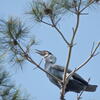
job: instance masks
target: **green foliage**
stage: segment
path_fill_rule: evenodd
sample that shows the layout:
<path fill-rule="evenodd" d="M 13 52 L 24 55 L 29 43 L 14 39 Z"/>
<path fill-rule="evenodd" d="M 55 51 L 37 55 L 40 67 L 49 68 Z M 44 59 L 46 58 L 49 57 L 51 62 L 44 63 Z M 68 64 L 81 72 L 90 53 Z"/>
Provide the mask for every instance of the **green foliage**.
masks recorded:
<path fill-rule="evenodd" d="M 45 1 L 41 0 L 33 0 L 33 2 L 31 4 L 31 10 L 27 13 L 33 16 L 32 17 L 36 20 L 35 21 L 39 22 L 43 22 L 43 19 L 47 17 L 52 18 L 55 22 L 56 24 L 58 20 L 59 21 L 64 15 L 70 13 L 68 12 L 76 13 L 77 8 L 78 10 L 79 4 L 81 9 L 82 7 L 82 9 L 90 4 L 94 3 L 93 4 L 100 2 L 98 1 L 100 0 L 45 0 L 47 1 L 43 0 Z"/>
<path fill-rule="evenodd" d="M 0 37 L 1 41 L 0 41 L 2 44 L 6 44 L 3 46 L 6 47 L 12 46 L 12 47 L 17 45 L 17 40 L 21 40 L 21 39 L 25 38 L 28 33 L 28 29 L 29 28 L 25 27 L 24 22 L 23 24 L 20 20 L 12 18 L 9 18 L 8 21 L 0 20 Z"/>
<path fill-rule="evenodd" d="M 4 59 L 4 57 L 5 55 L 7 59 L 7 55 L 9 60 L 9 61 L 13 63 L 13 64 L 16 63 L 20 65 L 22 65 L 25 60 L 25 58 L 23 52 L 23 48 L 21 48 L 25 45 L 23 44 L 27 44 L 25 48 L 27 50 L 24 50 L 28 53 L 30 50 L 31 46 L 33 46 L 35 43 L 35 39 L 28 39 L 28 34 L 29 32 L 28 27 L 26 27 L 24 23 L 23 23 L 17 18 L 11 18 L 13 17 L 9 18 L 6 22 L 5 20 L 0 20 L 0 59 Z M 29 40 L 30 42 L 30 40 L 34 42 L 31 43 L 31 45 L 30 44 Z"/>
<path fill-rule="evenodd" d="M 19 54 L 20 52 L 21 54 L 21 51 L 18 47 L 18 42 L 16 41 L 21 41 L 21 39 L 22 39 L 26 36 L 28 32 L 27 27 L 24 26 L 24 25 L 20 20 L 11 18 L 9 19 L 7 20 L 9 21 L 0 20 L 0 51 L 4 51 L 3 52 L 1 56 L 1 59 L 5 54 L 7 58 L 7 55 L 6 55 L 9 51 L 11 56 L 11 53 L 13 55 L 11 59 L 10 60 L 11 62 L 13 58 L 14 61 Z"/>
<path fill-rule="evenodd" d="M 1 99 L 0 100 L 31 100 L 29 97 L 29 95 L 21 93 L 21 91 L 15 87 L 14 82 L 13 84 L 10 78 L 11 78 L 11 77 L 8 72 L 7 72 L 2 68 L 5 66 L 0 66 L 0 97 Z"/>
<path fill-rule="evenodd" d="M 45 17 L 52 17 L 53 19 L 57 18 L 63 14 L 67 12 L 66 11 L 72 8 L 73 8 L 71 2 L 69 2 L 73 0 L 48 0 L 48 2 L 40 1 L 36 0 L 38 1 L 33 1 L 31 5 L 31 11 L 29 11 L 29 14 L 33 15 L 34 19 L 39 22 L 41 22 L 41 20 Z"/>
<path fill-rule="evenodd" d="M 42 20 L 43 16 L 44 16 L 44 12 L 41 10 L 44 9 L 42 2 L 37 1 L 39 2 L 33 1 L 31 5 L 31 11 L 27 13 L 34 15 L 35 20 L 39 21 Z"/>

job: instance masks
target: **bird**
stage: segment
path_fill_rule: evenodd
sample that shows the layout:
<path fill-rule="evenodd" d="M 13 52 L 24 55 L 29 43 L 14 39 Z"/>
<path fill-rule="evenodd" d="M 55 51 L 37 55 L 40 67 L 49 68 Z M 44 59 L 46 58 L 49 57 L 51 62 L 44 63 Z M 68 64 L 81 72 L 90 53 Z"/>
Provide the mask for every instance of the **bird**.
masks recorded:
<path fill-rule="evenodd" d="M 63 80 L 64 70 L 65 67 L 58 65 L 56 65 L 56 62 L 57 58 L 50 52 L 46 50 L 37 50 L 36 48 L 36 53 L 43 57 L 45 61 L 44 68 L 45 70 L 54 76 L 61 80 Z M 88 82 L 79 75 L 80 74 L 74 73 L 71 78 L 70 78 L 68 83 L 65 89 L 65 93 L 68 92 L 74 92 L 79 93 L 84 90 L 84 91 L 91 92 L 95 92 L 97 87 L 97 85 L 92 85 L 88 83 L 90 82 Z M 48 78 L 49 78 L 50 81 L 60 89 L 61 89 L 61 84 L 54 78 L 48 74 L 46 73 Z M 71 71 L 72 70 L 68 69 L 67 73 L 70 73 Z"/>

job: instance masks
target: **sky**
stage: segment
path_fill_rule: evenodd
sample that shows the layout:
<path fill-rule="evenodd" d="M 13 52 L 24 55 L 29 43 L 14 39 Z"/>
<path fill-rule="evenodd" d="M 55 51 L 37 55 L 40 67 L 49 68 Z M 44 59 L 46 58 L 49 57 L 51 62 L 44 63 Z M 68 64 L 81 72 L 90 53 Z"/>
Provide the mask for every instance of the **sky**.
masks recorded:
<path fill-rule="evenodd" d="M 31 2 L 31 0 L 0 0 L 0 18 L 7 19 L 11 16 L 16 17 L 18 17 L 28 25 L 31 29 L 31 34 L 33 34 L 38 42 L 39 42 L 39 45 L 34 46 L 32 52 L 33 52 L 33 56 L 32 57 L 35 61 L 39 62 L 42 58 L 40 56 L 36 54 L 34 49 L 47 50 L 51 52 L 57 57 L 57 61 L 56 64 L 64 66 L 66 63 L 66 58 L 68 50 L 64 42 L 57 32 L 53 29 L 43 24 L 35 23 L 34 21 L 29 15 L 25 14 L 29 9 L 29 5 Z M 8 69 L 12 71 L 10 71 L 13 75 L 12 77 L 15 84 L 25 92 L 25 91 L 33 97 L 33 99 L 31 100 L 59 100 L 59 96 L 60 90 L 50 82 L 44 73 L 38 69 L 34 70 L 33 69 L 35 66 L 27 62 L 23 66 L 23 72 L 20 70 L 15 71 L 14 68 L 16 66 L 14 66 Z M 85 16 L 81 16 L 80 20 L 80 24 L 79 27 L 75 41 L 76 44 L 73 49 L 72 56 L 70 64 L 70 69 L 74 69 L 75 67 L 79 65 L 87 58 L 90 53 L 93 42 L 97 43 L 100 39 L 100 20 L 99 22 L 100 15 L 99 10 L 100 12 L 100 5 L 96 5 L 96 7 L 93 6 L 88 10 L 87 11 L 89 14 Z M 83 100 L 98 100 L 99 97 L 100 99 L 100 77 L 99 79 L 100 73 L 100 55 L 97 55 L 97 56 L 90 61 L 90 62 L 77 72 L 78 73 L 86 80 L 91 79 L 90 82 L 92 84 L 97 84 L 98 86 L 97 91 L 93 93 L 84 92 L 83 96 Z M 63 18 L 61 24 L 60 22 L 59 27 L 64 34 L 66 38 L 70 40 L 69 37 L 71 36 L 72 32 L 72 28 L 75 24 L 76 20 L 75 21 L 75 16 L 71 14 L 68 14 Z M 76 93 L 75 93 L 70 92 L 65 95 L 65 98 L 67 98 L 67 100 L 76 100 Z M 44 65 L 44 61 L 41 66 L 43 67 Z"/>

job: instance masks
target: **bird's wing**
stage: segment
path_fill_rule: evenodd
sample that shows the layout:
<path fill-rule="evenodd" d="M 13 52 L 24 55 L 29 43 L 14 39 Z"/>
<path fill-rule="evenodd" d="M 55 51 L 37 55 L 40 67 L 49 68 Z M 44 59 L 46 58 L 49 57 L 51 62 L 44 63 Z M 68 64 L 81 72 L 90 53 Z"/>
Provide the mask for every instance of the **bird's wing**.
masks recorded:
<path fill-rule="evenodd" d="M 83 79 L 79 74 L 75 73 L 74 73 L 72 77 L 74 77 L 72 78 L 78 81 L 79 81 L 85 85 L 88 85 L 88 82 Z M 64 72 L 64 67 L 58 65 L 54 65 L 53 68 L 54 69 L 61 72 Z M 68 73 L 70 73 L 72 71 L 68 69 Z"/>
<path fill-rule="evenodd" d="M 88 82 L 83 79 L 79 74 L 75 73 L 74 73 L 72 77 L 73 77 L 73 79 L 77 80 L 84 84 L 84 85 L 88 85 Z M 68 69 L 68 73 L 72 72 L 72 71 Z"/>
<path fill-rule="evenodd" d="M 61 72 L 64 72 L 64 67 L 58 65 L 54 65 L 53 68 L 54 69 Z"/>
<path fill-rule="evenodd" d="M 75 72 L 73 76 L 72 76 L 74 79 L 79 81 L 85 85 L 88 85 L 88 82 L 84 80 L 81 76 L 76 73 Z"/>

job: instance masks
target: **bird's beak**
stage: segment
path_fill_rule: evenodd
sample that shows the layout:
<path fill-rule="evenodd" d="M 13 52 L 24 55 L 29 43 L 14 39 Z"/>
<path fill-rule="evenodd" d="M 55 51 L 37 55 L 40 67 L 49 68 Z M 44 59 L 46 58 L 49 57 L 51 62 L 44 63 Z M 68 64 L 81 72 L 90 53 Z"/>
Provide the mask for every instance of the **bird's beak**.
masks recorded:
<path fill-rule="evenodd" d="M 41 55 L 42 57 L 44 55 L 43 51 L 35 49 L 37 54 Z"/>

